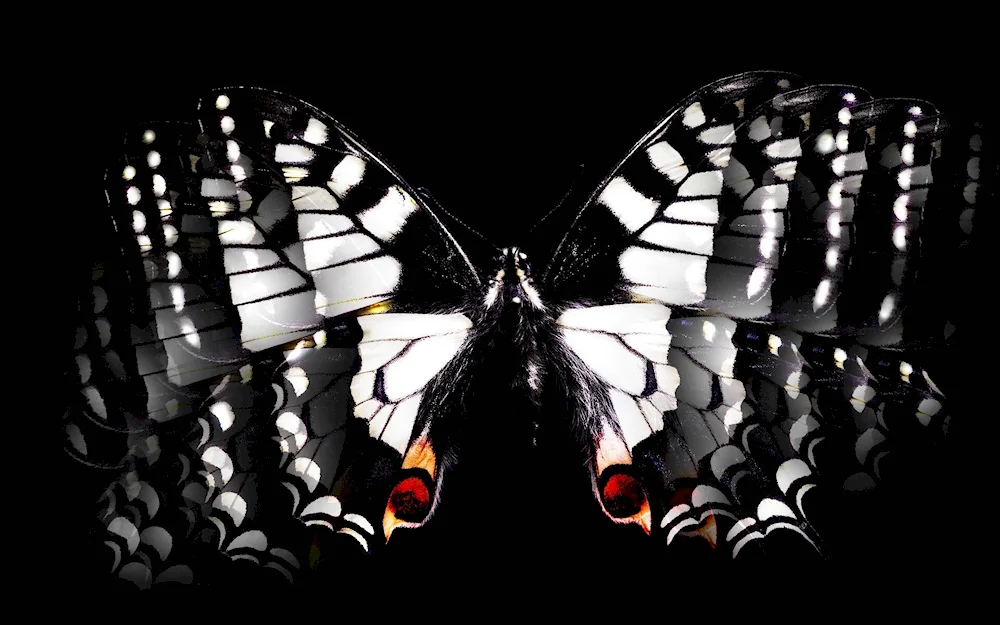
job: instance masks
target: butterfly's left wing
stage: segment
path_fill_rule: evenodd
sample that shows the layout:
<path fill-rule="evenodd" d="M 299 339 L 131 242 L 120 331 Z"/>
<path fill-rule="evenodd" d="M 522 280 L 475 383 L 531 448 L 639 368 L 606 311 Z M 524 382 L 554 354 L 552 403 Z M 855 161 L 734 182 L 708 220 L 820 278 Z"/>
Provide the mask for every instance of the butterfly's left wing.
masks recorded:
<path fill-rule="evenodd" d="M 921 250 L 933 249 L 935 255 L 968 240 L 968 218 L 977 198 L 965 190 L 977 184 L 983 137 L 972 128 L 947 128 L 927 102 L 873 99 L 861 89 L 835 85 L 804 87 L 793 77 L 763 71 L 721 80 L 689 97 L 635 147 L 587 201 L 540 282 L 545 297 L 561 306 L 558 322 L 566 355 L 586 399 L 575 407 L 592 440 L 594 492 L 613 521 L 640 524 L 673 545 L 681 535 L 735 556 L 768 544 L 811 550 L 829 539 L 818 530 L 835 524 L 825 495 L 866 490 L 888 472 L 885 454 L 899 442 L 938 430 L 946 417 L 941 392 L 926 372 L 917 346 L 942 343 L 946 322 L 938 313 L 911 305 L 938 286 L 926 276 L 935 263 Z"/>
<path fill-rule="evenodd" d="M 179 122 L 149 124 L 128 134 L 121 160 L 108 168 L 109 214 L 94 211 L 103 238 L 95 241 L 95 281 L 82 300 L 76 360 L 80 389 L 67 417 L 68 453 L 91 466 L 103 455 L 117 479 L 102 501 L 99 519 L 113 574 L 141 586 L 177 575 L 207 579 L 213 563 L 233 559 L 256 563 L 290 576 L 308 563 L 315 565 L 329 540 L 345 539 L 369 549 L 384 543 L 382 524 L 388 510 L 394 522 L 419 522 L 436 500 L 435 483 L 442 473 L 430 435 L 433 423 L 425 392 L 452 362 L 470 328 L 465 298 L 478 295 L 478 277 L 466 257 L 428 205 L 379 157 L 327 114 L 295 98 L 264 90 L 235 88 L 211 92 L 188 111 L 177 111 Z M 303 528 L 317 529 L 312 549 Z M 390 499 L 396 484 L 406 487 Z M 108 446 L 109 431 L 119 438 Z"/>

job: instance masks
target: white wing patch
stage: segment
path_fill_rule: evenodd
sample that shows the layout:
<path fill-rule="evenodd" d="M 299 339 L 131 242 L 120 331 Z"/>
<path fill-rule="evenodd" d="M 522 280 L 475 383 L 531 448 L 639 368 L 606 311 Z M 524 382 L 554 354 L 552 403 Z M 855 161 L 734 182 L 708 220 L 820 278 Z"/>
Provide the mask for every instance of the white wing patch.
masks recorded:
<path fill-rule="evenodd" d="M 666 328 L 671 312 L 664 305 L 650 303 L 637 303 L 570 309 L 566 311 L 557 320 L 564 342 L 600 380 L 606 384 L 614 415 L 604 415 L 603 438 L 617 437 L 629 452 L 639 443 L 663 427 L 663 412 L 676 408 L 675 392 L 679 382 L 677 371 L 666 363 L 671 338 Z M 618 446 L 616 441 L 602 442 L 602 446 Z M 613 422 L 617 425 L 617 431 L 609 424 Z"/>
<path fill-rule="evenodd" d="M 610 209 L 629 232 L 635 232 L 644 226 L 655 216 L 659 203 L 655 200 L 646 197 L 632 187 L 624 177 L 618 177 L 611 180 L 599 197 L 599 201 Z"/>
<path fill-rule="evenodd" d="M 298 214 L 299 235 L 303 242 L 305 266 L 312 276 L 316 287 L 314 297 L 315 307 L 323 316 L 332 317 L 387 299 L 399 283 L 401 272 L 400 264 L 395 258 L 384 253 L 378 240 L 387 241 L 397 234 L 409 216 L 416 210 L 416 205 L 404 190 L 392 186 L 380 202 L 358 215 L 356 219 L 364 229 L 359 228 L 354 220 L 340 212 L 336 195 L 344 196 L 360 180 L 365 168 L 349 160 L 358 158 L 349 155 L 334 170 L 334 176 L 339 176 L 334 193 L 323 187 L 293 186 L 293 203 Z"/>
<path fill-rule="evenodd" d="M 661 210 L 659 201 L 642 197 L 622 177 L 611 181 L 641 197 L 645 202 L 634 201 L 626 205 L 632 209 L 627 211 L 603 199 L 612 188 L 611 184 L 602 196 L 602 202 L 609 206 L 629 232 L 638 232 L 642 246 L 630 246 L 619 256 L 619 265 L 634 294 L 672 305 L 690 305 L 702 302 L 707 295 L 706 277 L 708 262 L 714 251 L 713 241 L 715 225 L 718 221 L 723 175 L 720 170 L 691 171 L 701 163 L 685 163 L 680 153 L 665 141 L 658 141 L 646 149 L 652 166 L 678 188 L 674 201 Z M 724 167 L 729 163 L 731 147 L 735 137 L 732 124 L 705 128 L 698 135 L 698 139 L 704 146 L 705 167 Z M 695 120 L 698 127 L 705 123 L 700 106 L 693 106 L 685 112 L 685 124 Z M 661 214 L 666 220 L 657 220 Z"/>
<path fill-rule="evenodd" d="M 351 392 L 355 402 L 355 417 L 368 421 L 370 435 L 385 442 L 404 454 L 410 442 L 423 391 L 429 381 L 441 372 L 460 350 L 472 325 L 470 320 L 460 313 L 446 314 L 390 314 L 364 315 L 357 318 L 364 334 L 358 348 L 361 358 L 361 366 L 351 383 Z"/>

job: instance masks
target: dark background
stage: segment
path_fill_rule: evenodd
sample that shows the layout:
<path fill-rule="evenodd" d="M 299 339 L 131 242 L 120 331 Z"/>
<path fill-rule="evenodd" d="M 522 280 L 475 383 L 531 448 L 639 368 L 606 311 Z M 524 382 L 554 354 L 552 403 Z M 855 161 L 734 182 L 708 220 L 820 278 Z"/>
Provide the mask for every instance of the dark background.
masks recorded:
<path fill-rule="evenodd" d="M 207 21 L 185 36 L 140 27 L 142 19 L 92 34 L 67 47 L 45 90 L 53 93 L 56 142 L 51 158 L 68 151 L 73 188 L 68 206 L 58 208 L 67 220 L 53 236 L 66 254 L 55 263 L 62 276 L 73 277 L 86 268 L 68 262 L 86 242 L 85 234 L 95 213 L 104 209 L 102 178 L 106 162 L 115 155 L 123 130 L 139 122 L 172 118 L 203 89 L 231 85 L 253 85 L 289 92 L 333 115 L 390 162 L 412 186 L 428 188 L 442 206 L 497 245 L 518 244 L 518 236 L 554 207 L 573 184 L 591 188 L 672 105 L 700 86 L 725 76 L 759 68 L 795 72 L 811 83 L 844 83 L 862 86 L 876 96 L 908 96 L 932 100 L 946 115 L 988 119 L 986 68 L 992 65 L 985 36 L 968 27 L 945 33 L 924 16 L 909 30 L 904 20 L 882 26 L 861 20 L 803 18 L 800 25 L 767 30 L 750 11 L 738 20 L 751 34 L 742 42 L 714 33 L 701 22 L 637 20 L 611 37 L 604 26 L 497 24 L 462 21 L 462 35 L 441 36 L 403 22 L 390 29 L 374 24 L 346 40 L 347 22 L 334 25 L 299 14 L 294 28 L 265 27 L 249 32 Z M 930 517 L 939 517 L 949 536 L 935 534 L 923 565 L 956 576 L 965 560 L 952 552 L 959 548 L 975 559 L 986 531 L 963 526 L 975 512 L 959 501 L 975 479 L 967 467 L 972 452 L 958 452 L 944 474 L 918 476 L 930 481 L 912 491 L 936 512 L 914 519 L 873 519 L 873 532 L 905 531 L 912 540 L 925 536 L 918 528 L 936 524 Z M 105 485 L 87 484 L 68 478 L 64 510 L 81 510 L 89 520 L 94 500 Z M 75 538 L 68 513 L 46 559 L 65 571 L 72 570 Z"/>

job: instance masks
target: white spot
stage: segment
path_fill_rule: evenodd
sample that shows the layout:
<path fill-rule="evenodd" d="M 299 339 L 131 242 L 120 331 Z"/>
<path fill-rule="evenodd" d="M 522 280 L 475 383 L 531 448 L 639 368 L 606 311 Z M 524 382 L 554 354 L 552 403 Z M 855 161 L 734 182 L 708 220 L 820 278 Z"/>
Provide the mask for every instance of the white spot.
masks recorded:
<path fill-rule="evenodd" d="M 926 426 L 931 422 L 932 418 L 941 410 L 943 406 L 937 399 L 931 398 L 925 398 L 918 406 L 916 416 L 921 423 Z"/>
<path fill-rule="evenodd" d="M 263 122 L 265 136 L 270 139 L 270 133 L 274 123 L 273 121 L 265 120 Z"/>
<path fill-rule="evenodd" d="M 914 160 L 914 144 L 908 143 L 903 146 L 901 153 L 902 161 L 908 166 L 913 164 Z"/>
<path fill-rule="evenodd" d="M 768 338 L 768 347 L 772 353 L 777 354 L 777 350 L 782 346 L 782 340 L 778 336 L 771 334 Z"/>
<path fill-rule="evenodd" d="M 879 313 L 879 319 L 881 323 L 886 322 L 891 316 L 893 312 L 895 303 L 893 295 L 890 294 L 885 297 L 881 305 Z"/>
<path fill-rule="evenodd" d="M 761 292 L 766 284 L 769 277 L 769 271 L 767 267 L 763 265 L 758 265 L 752 271 L 747 284 L 747 296 L 751 298 Z"/>
<path fill-rule="evenodd" d="M 134 205 L 138 204 L 141 198 L 141 194 L 140 190 L 136 187 L 131 187 L 131 186 L 127 188 L 126 194 L 126 198 L 129 204 Z"/>
<path fill-rule="evenodd" d="M 416 202 L 402 189 L 397 186 L 392 186 L 377 204 L 361 213 L 358 217 L 363 227 L 376 237 L 384 241 L 390 241 L 402 230 L 407 220 L 418 208 Z"/>
<path fill-rule="evenodd" d="M 303 140 L 314 145 L 322 145 L 328 140 L 328 129 L 326 125 L 314 118 L 310 118 L 303 136 Z"/>
<path fill-rule="evenodd" d="M 843 152 L 847 152 L 849 144 L 847 131 L 839 131 L 836 136 L 836 146 L 839 151 Z"/>
<path fill-rule="evenodd" d="M 176 284 L 171 284 L 169 288 L 171 295 L 173 307 L 176 312 L 181 312 L 185 305 L 184 289 L 182 285 Z"/>
<path fill-rule="evenodd" d="M 514 297 L 513 297 L 511 301 L 515 304 L 520 304 L 521 302 L 521 298 L 516 296 Z"/>
<path fill-rule="evenodd" d="M 850 110 L 846 107 L 842 107 L 838 113 L 838 121 L 842 124 L 847 124 L 851 121 L 852 117 Z"/>
<path fill-rule="evenodd" d="M 167 246 L 171 246 L 177 241 L 178 237 L 178 231 L 173 225 L 169 224 L 165 224 L 163 227 L 165 242 Z"/>
<path fill-rule="evenodd" d="M 901 360 L 899 370 L 901 375 L 903 379 L 908 381 L 908 377 L 912 374 L 914 368 L 910 364 Z"/>
<path fill-rule="evenodd" d="M 835 141 L 831 131 L 825 131 L 820 134 L 816 141 L 815 149 L 818 153 L 825 154 L 831 153 L 835 147 Z"/>
<path fill-rule="evenodd" d="M 220 121 L 220 124 L 222 132 L 228 135 L 228 134 L 232 133 L 235 128 L 235 122 L 232 117 L 228 116 L 223 116 Z"/>
<path fill-rule="evenodd" d="M 137 211 L 133 211 L 133 230 L 137 233 L 142 233 L 146 226 L 146 219 L 144 214 L 140 211 L 136 210 Z"/>
<path fill-rule="evenodd" d="M 893 243 L 897 249 L 902 250 L 906 249 L 906 238 L 907 230 L 905 225 L 900 224 L 895 227 L 892 235 Z"/>
<path fill-rule="evenodd" d="M 703 322 L 702 330 L 705 340 L 712 342 L 716 334 L 717 330 L 715 325 L 707 320 Z"/>
<path fill-rule="evenodd" d="M 122 175 L 123 179 L 127 181 L 133 179 L 136 174 L 136 170 L 133 166 L 129 165 L 124 168 Z"/>
<path fill-rule="evenodd" d="M 351 188 L 357 185 L 361 180 L 364 174 L 366 164 L 364 160 L 352 155 L 348 155 L 334 168 L 331 174 L 331 179 L 327 184 L 337 197 L 343 198 Z"/>
<path fill-rule="evenodd" d="M 662 141 L 647 147 L 647 154 L 654 167 L 662 174 L 668 177 L 673 183 L 677 184 L 687 176 L 689 172 L 680 153 L 666 142 Z"/>
<path fill-rule="evenodd" d="M 275 146 L 275 161 L 280 164 L 293 163 L 308 163 L 312 161 L 315 156 L 315 152 L 311 149 L 305 146 L 294 144 L 279 144 Z"/>
<path fill-rule="evenodd" d="M 235 415 L 230 404 L 226 402 L 217 402 L 211 406 L 209 410 L 217 419 L 223 431 L 227 431 L 235 421 Z"/>
<path fill-rule="evenodd" d="M 843 98 L 846 102 L 850 103 L 854 103 L 856 100 L 856 95 L 852 92 L 848 92 L 844 94 Z"/>
<path fill-rule="evenodd" d="M 825 306 L 828 302 L 831 288 L 831 281 L 828 279 L 823 279 L 818 286 L 813 301 L 813 310 L 816 311 Z"/>
<path fill-rule="evenodd" d="M 755 142 L 761 142 L 771 137 L 771 133 L 766 118 L 763 116 L 759 116 L 751 122 L 748 131 L 749 138 Z"/>
<path fill-rule="evenodd" d="M 909 194 L 902 194 L 894 200 L 893 211 L 898 221 L 906 221 L 908 215 L 908 211 L 907 207 L 910 200 Z"/>
<path fill-rule="evenodd" d="M 837 176 L 841 176 L 845 173 L 846 169 L 847 159 L 846 155 L 839 155 L 832 160 L 831 165 L 831 169 Z"/>
<path fill-rule="evenodd" d="M 305 371 L 299 367 L 290 367 L 283 375 L 292 386 L 294 392 L 297 397 L 303 395 L 306 391 L 309 385 L 309 379 Z"/>
<path fill-rule="evenodd" d="M 859 413 L 864 411 L 869 401 L 875 397 L 875 390 L 871 387 L 867 385 L 859 385 L 853 390 L 850 402 L 855 411 Z"/>
<path fill-rule="evenodd" d="M 912 115 L 916 116 L 920 116 L 922 114 L 922 110 L 920 106 L 914 106 L 909 109 L 909 113 Z"/>
<path fill-rule="evenodd" d="M 239 146 L 237 142 L 233 140 L 227 140 L 226 144 L 227 148 L 227 157 L 229 161 L 235 163 L 239 159 L 240 155 L 240 150 Z"/>
<path fill-rule="evenodd" d="M 837 267 L 839 259 L 839 248 L 835 246 L 831 246 L 826 252 L 825 261 L 827 266 L 831 271 Z"/>
<path fill-rule="evenodd" d="M 248 244 L 253 240 L 257 232 L 255 225 L 250 220 L 242 220 L 238 221 L 219 221 L 219 237 L 221 242 L 225 244 Z"/>
<path fill-rule="evenodd" d="M 164 177 L 161 175 L 157 174 L 153 176 L 153 187 L 154 193 L 158 198 L 164 195 L 166 191 L 166 183 Z"/>
<path fill-rule="evenodd" d="M 607 186 L 601 194 L 598 201 L 608 207 L 629 232 L 635 232 L 649 222 L 654 216 L 659 205 L 657 201 L 646 197 L 637 191 L 622 177 L 615 177 Z"/>
<path fill-rule="evenodd" d="M 797 157 L 801 156 L 801 148 L 797 138 L 792 138 L 771 142 L 765 149 L 766 154 L 773 158 L 784 158 Z"/>
<path fill-rule="evenodd" d="M 842 206 L 843 200 L 842 194 L 843 190 L 843 183 L 839 181 L 832 183 L 828 191 L 828 200 L 832 207 L 839 208 Z"/>
<path fill-rule="evenodd" d="M 143 133 L 142 140 L 144 143 L 149 144 L 155 140 L 156 136 L 155 132 L 152 130 L 147 130 Z"/>
<path fill-rule="evenodd" d="M 147 163 L 150 168 L 154 169 L 158 167 L 161 163 L 161 158 L 160 154 L 156 151 L 150 151 L 147 156 Z"/>
<path fill-rule="evenodd" d="M 696 102 L 684 110 L 682 123 L 689 128 L 700 126 L 706 122 L 706 118 L 700 102 Z"/>
<path fill-rule="evenodd" d="M 916 136 L 917 130 L 916 124 L 912 120 L 906 122 L 903 129 L 905 137 L 912 138 Z"/>
<path fill-rule="evenodd" d="M 912 175 L 913 171 L 910 169 L 903 169 L 897 176 L 897 182 L 900 188 L 904 190 L 908 190 L 910 188 L 912 180 Z"/>
<path fill-rule="evenodd" d="M 664 211 L 664 216 L 682 221 L 710 224 L 715 224 L 719 219 L 718 202 L 716 198 L 711 199 L 679 201 L 674 202 L 667 207 Z"/>
<path fill-rule="evenodd" d="M 165 199 L 157 200 L 157 205 L 160 212 L 161 218 L 165 218 L 172 214 L 172 208 L 169 202 Z"/>
<path fill-rule="evenodd" d="M 841 348 L 836 348 L 834 351 L 834 358 L 835 366 L 842 369 L 844 363 L 848 358 L 846 351 Z"/>
<path fill-rule="evenodd" d="M 759 243 L 759 251 L 764 258 L 770 258 L 777 246 L 777 240 L 772 231 L 768 230 L 762 236 Z"/>
<path fill-rule="evenodd" d="M 185 317 L 179 321 L 178 325 L 187 342 L 194 347 L 200 348 L 200 338 L 194 324 L 190 319 Z"/>
<path fill-rule="evenodd" d="M 831 236 L 835 238 L 839 238 L 841 233 L 840 214 L 839 212 L 832 212 L 827 219 L 827 229 Z"/>

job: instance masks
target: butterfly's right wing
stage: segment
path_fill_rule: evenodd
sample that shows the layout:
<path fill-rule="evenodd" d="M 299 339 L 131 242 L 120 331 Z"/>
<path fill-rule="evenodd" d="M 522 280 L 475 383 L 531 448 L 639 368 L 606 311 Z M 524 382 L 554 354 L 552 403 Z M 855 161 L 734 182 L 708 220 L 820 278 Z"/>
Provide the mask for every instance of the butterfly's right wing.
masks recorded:
<path fill-rule="evenodd" d="M 823 544 L 822 530 L 845 525 L 834 521 L 845 506 L 822 506 L 823 496 L 861 492 L 888 473 L 885 453 L 894 448 L 922 449 L 947 421 L 940 391 L 925 371 L 938 355 L 923 348 L 939 345 L 947 327 L 942 305 L 912 306 L 942 286 L 937 262 L 968 241 L 980 172 L 981 137 L 971 129 L 945 129 L 929 104 L 904 100 L 872 100 L 863 90 L 831 84 L 793 90 L 781 75 L 757 73 L 723 80 L 696 92 L 640 143 L 593 194 L 555 256 L 540 285 L 546 297 L 563 303 L 562 336 L 573 355 L 583 362 L 588 395 L 610 399 L 579 406 L 594 440 L 597 495 L 615 520 L 633 520 L 662 533 L 669 544 L 707 543 L 730 555 L 746 554 L 791 533 L 795 550 Z M 656 304 L 669 307 L 660 328 L 628 327 L 630 312 L 610 313 L 614 305 L 630 311 Z M 741 90 L 771 92 L 750 107 Z M 651 502 L 629 479 L 640 473 Z M 590 328 L 575 322 L 589 314 L 596 321 Z"/>
<path fill-rule="evenodd" d="M 67 415 L 68 451 L 84 463 L 120 466 L 121 477 L 102 502 L 101 524 L 110 531 L 114 573 L 143 587 L 179 566 L 225 558 L 252 561 L 291 576 L 323 549 L 303 547 L 300 521 L 330 528 L 368 549 L 382 543 L 385 505 L 401 467 L 424 471 L 420 488 L 411 481 L 397 496 L 396 516 L 412 522 L 435 501 L 434 447 L 427 434 L 432 418 L 421 397 L 425 387 L 454 360 L 471 325 L 463 312 L 468 294 L 478 294 L 478 278 L 464 254 L 428 207 L 387 165 L 326 114 L 292 97 L 256 89 L 225 89 L 210 94 L 180 123 L 151 124 L 127 135 L 123 160 L 109 171 L 107 182 L 111 217 L 94 252 L 105 256 L 83 301 L 76 355 L 82 390 Z M 423 495 L 421 511 L 413 511 L 412 494 Z M 107 445 L 109 429 L 125 440 Z"/>

